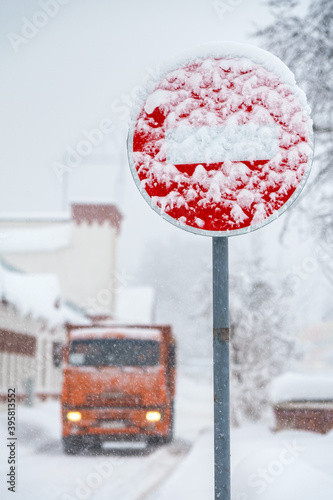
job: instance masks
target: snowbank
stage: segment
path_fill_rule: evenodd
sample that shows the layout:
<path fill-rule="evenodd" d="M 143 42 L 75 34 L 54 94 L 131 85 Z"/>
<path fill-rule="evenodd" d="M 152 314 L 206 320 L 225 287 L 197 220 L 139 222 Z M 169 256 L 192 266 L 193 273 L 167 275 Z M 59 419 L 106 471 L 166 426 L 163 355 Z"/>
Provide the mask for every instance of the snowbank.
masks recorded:
<path fill-rule="evenodd" d="M 295 401 L 308 400 L 312 401 L 333 400 L 333 375 L 308 375 L 289 372 L 278 377 L 271 383 L 270 390 L 270 399 L 272 403 L 276 403 L 288 401 Z"/>
<path fill-rule="evenodd" d="M 181 465 L 167 481 L 162 487 L 149 496 L 147 500 L 187 500 L 185 499 L 198 500 L 208 499 L 214 497 L 214 470 L 213 466 L 214 456 L 214 443 L 213 434 L 211 429 L 205 429 L 198 437 L 192 449 Z"/>
<path fill-rule="evenodd" d="M 333 464 L 331 448 L 332 444 L 332 435 L 318 436 L 311 433 L 290 431 L 276 434 L 272 433 L 261 425 L 256 424 L 237 429 L 233 429 L 231 435 L 231 500 L 280 500 L 285 498 L 289 500 L 312 500 L 317 497 L 323 500 L 331 500 L 332 496 L 333 481 L 331 472 Z M 201 434 L 194 444 L 189 454 L 181 464 L 161 487 L 148 496 L 147 500 L 181 500 L 185 499 L 198 500 L 214 498 L 214 449 L 213 430 L 209 429 Z M 320 494 L 318 489 L 320 484 Z"/>

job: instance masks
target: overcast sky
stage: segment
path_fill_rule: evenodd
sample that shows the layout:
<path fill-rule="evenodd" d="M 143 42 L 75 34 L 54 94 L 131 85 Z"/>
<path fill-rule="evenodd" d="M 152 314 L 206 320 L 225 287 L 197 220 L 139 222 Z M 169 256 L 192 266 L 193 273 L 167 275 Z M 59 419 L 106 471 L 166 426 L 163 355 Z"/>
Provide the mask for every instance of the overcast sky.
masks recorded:
<path fill-rule="evenodd" d="M 127 218 L 122 235 L 126 246 L 128 239 L 145 240 L 144 232 L 162 231 L 168 224 L 161 220 L 146 206 L 133 184 L 126 161 L 127 116 L 131 100 L 149 70 L 178 52 L 209 41 L 229 40 L 256 43 L 249 35 L 254 32 L 254 23 L 265 24 L 269 18 L 269 13 L 259 0 L 244 1 L 233 7 L 238 2 L 195 0 L 142 1 L 132 0 L 124 2 L 113 0 L 57 0 L 57 4 L 43 0 L 16 0 L 12 2 L 1 0 L 2 14 L 0 18 L 1 54 L 6 70 L 2 75 L 1 110 L 1 182 L 0 213 L 54 212 L 63 209 L 65 187 L 54 172 L 55 162 L 62 163 L 66 157 L 66 152 L 75 150 L 87 132 L 99 127 L 103 119 L 112 120 L 113 130 L 104 134 L 101 146 L 95 146 L 89 156 L 80 159 L 67 178 L 70 199 L 114 200 Z"/>
<path fill-rule="evenodd" d="M 180 51 L 205 42 L 227 40 L 256 43 L 249 35 L 254 32 L 254 23 L 265 24 L 269 18 L 268 10 L 258 0 L 234 1 L 180 0 L 129 0 L 121 2 L 114 0 L 17 0 L 13 2 L 1 0 L 1 55 L 3 63 L 1 102 L 1 135 L 2 139 L 1 158 L 3 181 L 6 187 L 0 199 L 0 212 L 47 210 L 58 210 L 62 208 L 62 187 L 53 171 L 54 162 L 63 160 L 67 148 L 75 148 L 84 137 L 84 132 L 98 127 L 103 119 L 111 119 L 115 125 L 114 131 L 104 135 L 104 143 L 111 141 L 123 119 L 127 100 L 142 82 L 147 70 Z M 94 196 L 103 198 L 114 193 L 105 193 L 105 184 L 99 171 L 93 183 Z M 80 164 L 76 169 L 76 179 L 80 174 Z M 99 154 L 99 148 L 94 147 L 93 155 Z M 81 182 L 70 179 L 72 185 Z M 82 172 L 83 179 L 88 172 Z"/>

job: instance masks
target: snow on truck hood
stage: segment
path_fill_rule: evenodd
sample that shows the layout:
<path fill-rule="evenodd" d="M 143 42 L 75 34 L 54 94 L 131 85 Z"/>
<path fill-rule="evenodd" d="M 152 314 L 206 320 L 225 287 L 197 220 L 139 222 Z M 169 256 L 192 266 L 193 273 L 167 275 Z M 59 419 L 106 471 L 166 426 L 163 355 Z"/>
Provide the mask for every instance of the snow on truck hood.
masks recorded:
<path fill-rule="evenodd" d="M 72 340 L 88 338 L 108 338 L 118 336 L 129 338 L 138 339 L 161 340 L 161 333 L 159 329 L 136 328 L 112 327 L 88 327 L 86 328 L 82 328 L 74 329 L 70 331 L 70 339 Z"/>

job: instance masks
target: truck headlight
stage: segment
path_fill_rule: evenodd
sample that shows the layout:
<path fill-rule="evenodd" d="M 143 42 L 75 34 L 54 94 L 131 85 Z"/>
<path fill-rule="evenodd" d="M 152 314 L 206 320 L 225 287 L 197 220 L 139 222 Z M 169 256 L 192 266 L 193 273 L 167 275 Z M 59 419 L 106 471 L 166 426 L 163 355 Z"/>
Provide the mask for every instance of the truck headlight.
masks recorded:
<path fill-rule="evenodd" d="M 157 411 L 150 411 L 146 413 L 146 420 L 150 422 L 156 422 L 160 421 L 161 417 L 161 413 Z"/>
<path fill-rule="evenodd" d="M 72 411 L 67 413 L 67 419 L 72 422 L 77 422 L 81 420 L 82 416 L 80 412 L 78 411 Z"/>

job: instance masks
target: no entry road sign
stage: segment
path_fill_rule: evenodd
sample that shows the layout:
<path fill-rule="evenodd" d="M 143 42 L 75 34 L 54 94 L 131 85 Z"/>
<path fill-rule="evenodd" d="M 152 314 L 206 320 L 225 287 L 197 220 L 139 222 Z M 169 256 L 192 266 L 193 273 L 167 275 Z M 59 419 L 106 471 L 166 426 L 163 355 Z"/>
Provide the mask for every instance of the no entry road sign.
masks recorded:
<path fill-rule="evenodd" d="M 128 146 L 129 161 L 134 178 L 141 192 L 152 208 L 170 222 L 191 232 L 212 236 L 229 236 L 244 233 L 260 227 L 276 218 L 295 200 L 305 183 L 312 160 L 312 125 L 304 93 L 297 87 L 292 73 L 278 58 L 263 50 L 239 44 L 225 43 L 202 46 L 192 54 L 186 54 L 150 81 L 142 99 L 137 104 L 131 122 Z"/>
<path fill-rule="evenodd" d="M 173 62 L 160 74 L 150 81 L 132 116 L 128 140 L 128 156 L 133 176 L 139 189 L 152 208 L 168 221 L 183 229 L 199 234 L 213 236 L 213 315 L 215 493 L 215 499 L 230 500 L 230 434 L 228 274 L 228 236 L 244 233 L 259 228 L 273 220 L 286 210 L 299 194 L 307 179 L 312 160 L 312 122 L 304 93 L 297 87 L 293 74 L 279 59 L 265 51 L 241 44 L 224 43 L 203 46 Z"/>

